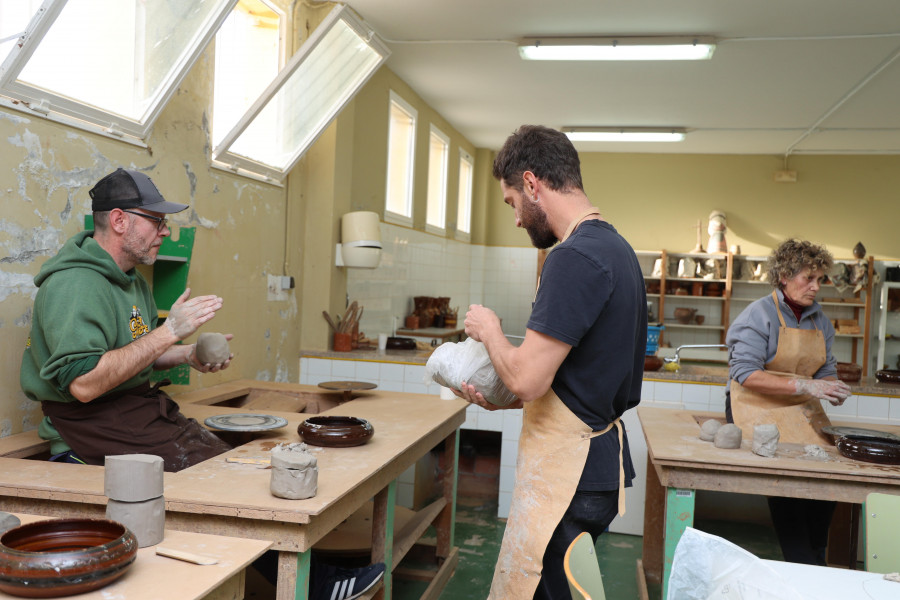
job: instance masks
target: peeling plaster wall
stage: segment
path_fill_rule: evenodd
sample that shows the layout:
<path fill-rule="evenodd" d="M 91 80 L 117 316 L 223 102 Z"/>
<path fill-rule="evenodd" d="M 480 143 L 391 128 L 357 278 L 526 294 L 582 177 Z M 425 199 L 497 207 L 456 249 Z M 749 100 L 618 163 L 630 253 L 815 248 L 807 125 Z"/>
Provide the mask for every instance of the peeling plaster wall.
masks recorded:
<path fill-rule="evenodd" d="M 191 204 L 189 209 L 170 218 L 176 239 L 178 226 L 197 227 L 188 284 L 193 294 L 218 294 L 225 299 L 223 310 L 201 330 L 235 333 L 232 348 L 236 356 L 229 370 L 216 374 L 191 373 L 191 386 L 170 388 L 174 393 L 239 378 L 285 381 L 298 381 L 299 327 L 297 289 L 288 291 L 288 301 L 267 301 L 267 274 L 281 275 L 286 261 L 299 264 L 300 247 L 291 247 L 285 257 L 285 232 L 298 227 L 304 212 L 298 209 L 286 214 L 286 189 L 238 176 L 210 167 L 207 112 L 211 103 L 213 56 L 211 49 L 202 56 L 156 122 L 145 149 L 0 107 L 0 340 L 0 437 L 34 428 L 42 416 L 38 405 L 25 397 L 18 386 L 21 356 L 31 325 L 31 312 L 36 289 L 31 281 L 45 261 L 54 255 L 69 237 L 82 229 L 84 215 L 90 212 L 88 191 L 99 178 L 120 166 L 147 171 L 168 199 Z"/>

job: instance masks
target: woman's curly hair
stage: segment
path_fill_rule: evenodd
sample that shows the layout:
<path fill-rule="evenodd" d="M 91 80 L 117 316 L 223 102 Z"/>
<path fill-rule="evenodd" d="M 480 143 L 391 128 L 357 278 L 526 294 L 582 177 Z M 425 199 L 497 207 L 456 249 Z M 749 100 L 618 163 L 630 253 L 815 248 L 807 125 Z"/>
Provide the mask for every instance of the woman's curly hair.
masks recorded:
<path fill-rule="evenodd" d="M 826 274 L 830 271 L 834 262 L 832 254 L 823 246 L 817 245 L 805 240 L 795 239 L 788 239 L 781 243 L 773 252 L 768 261 L 767 268 L 769 281 L 775 288 L 781 288 L 781 279 L 790 279 L 802 271 L 807 270 L 815 270 L 822 269 Z"/>

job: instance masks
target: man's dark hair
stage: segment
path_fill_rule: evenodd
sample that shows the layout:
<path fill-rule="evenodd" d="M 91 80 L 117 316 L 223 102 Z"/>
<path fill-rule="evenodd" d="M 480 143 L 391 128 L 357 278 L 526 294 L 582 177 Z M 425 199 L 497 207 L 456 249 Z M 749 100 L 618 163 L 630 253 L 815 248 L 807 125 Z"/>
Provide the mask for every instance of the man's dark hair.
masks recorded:
<path fill-rule="evenodd" d="M 493 176 L 507 185 L 519 191 L 523 189 L 522 173 L 529 170 L 549 185 L 550 189 L 562 192 L 574 189 L 583 191 L 579 156 L 569 138 L 560 131 L 539 125 L 523 125 L 507 139 L 493 163 Z"/>

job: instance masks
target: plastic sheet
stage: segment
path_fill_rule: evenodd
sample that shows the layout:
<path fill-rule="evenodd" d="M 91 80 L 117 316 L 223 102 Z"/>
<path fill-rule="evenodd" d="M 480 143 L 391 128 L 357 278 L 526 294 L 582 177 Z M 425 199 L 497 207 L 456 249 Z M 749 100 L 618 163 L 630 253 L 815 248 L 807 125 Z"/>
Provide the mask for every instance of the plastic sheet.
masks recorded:
<path fill-rule="evenodd" d="M 778 573 L 762 562 L 759 558 L 724 539 L 689 527 L 684 532 L 676 548 L 668 587 L 667 600 L 803 600 L 807 598 L 794 588 Z"/>
<path fill-rule="evenodd" d="M 506 406 L 517 400 L 516 396 L 508 390 L 494 369 L 484 344 L 470 338 L 463 342 L 457 343 L 447 342 L 438 347 L 429 358 L 426 365 L 426 383 L 433 382 L 458 390 L 462 382 L 472 385 L 491 403 L 498 406 Z"/>

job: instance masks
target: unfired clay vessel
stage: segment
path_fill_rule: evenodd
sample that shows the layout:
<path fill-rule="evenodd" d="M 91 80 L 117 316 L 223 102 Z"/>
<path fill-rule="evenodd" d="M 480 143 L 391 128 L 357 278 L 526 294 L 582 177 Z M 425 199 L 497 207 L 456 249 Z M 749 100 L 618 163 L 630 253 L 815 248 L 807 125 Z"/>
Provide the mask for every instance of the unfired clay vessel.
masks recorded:
<path fill-rule="evenodd" d="M 316 457 L 308 451 L 306 443 L 294 443 L 292 444 L 280 444 L 272 449 L 270 462 L 272 469 L 270 483 L 270 491 L 274 496 L 289 499 L 304 499 L 314 497 L 317 492 L 317 478 L 318 470 Z"/>
<path fill-rule="evenodd" d="M 752 446 L 752 452 L 760 456 L 771 458 L 775 456 L 780 435 L 778 428 L 775 424 L 762 424 L 754 427 Z"/>
<path fill-rule="evenodd" d="M 727 424 L 720 427 L 716 433 L 714 439 L 714 444 L 717 448 L 728 449 L 737 449 L 741 447 L 742 437 L 742 432 L 740 428 L 733 424 Z"/>
<path fill-rule="evenodd" d="M 700 440 L 712 442 L 713 441 L 718 430 L 722 427 L 722 423 L 715 419 L 708 419 L 701 425 L 701 429 L 699 437 Z"/>

